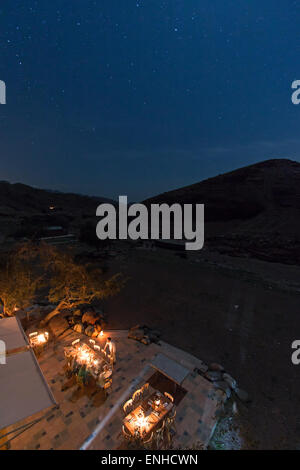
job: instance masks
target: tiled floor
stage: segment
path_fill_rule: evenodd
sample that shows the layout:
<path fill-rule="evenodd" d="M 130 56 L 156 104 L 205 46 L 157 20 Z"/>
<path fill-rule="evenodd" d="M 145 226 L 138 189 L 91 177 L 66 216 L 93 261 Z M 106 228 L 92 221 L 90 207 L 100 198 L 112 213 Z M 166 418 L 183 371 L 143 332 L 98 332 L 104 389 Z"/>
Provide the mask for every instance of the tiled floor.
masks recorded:
<path fill-rule="evenodd" d="M 92 399 L 87 396 L 83 396 L 73 404 L 70 400 L 75 388 L 61 392 L 61 385 L 65 380 L 63 373 L 64 357 L 63 348 L 81 335 L 69 331 L 53 345 L 49 346 L 38 359 L 40 366 L 58 404 L 58 408 L 47 412 L 47 416 L 11 441 L 10 449 L 78 449 L 98 425 L 103 427 L 89 446 L 92 449 L 114 449 L 120 447 L 122 440 L 120 434 L 124 414 L 121 406 L 138 386 L 139 380 L 142 384 L 155 372 L 149 365 L 153 357 L 158 353 L 163 353 L 188 368 L 190 372 L 181 385 L 188 391 L 177 407 L 176 426 L 177 431 L 174 440 L 174 448 L 182 448 L 189 447 L 199 442 L 206 446 L 211 436 L 217 420 L 218 410 L 222 405 L 224 398 L 224 394 L 214 388 L 210 382 L 194 372 L 194 368 L 199 366 L 201 361 L 186 353 L 163 342 L 159 345 L 153 344 L 147 346 L 129 339 L 125 332 L 120 331 L 110 334 L 115 340 L 117 347 L 117 361 L 113 376 L 113 384 L 105 401 L 98 407 L 92 406 Z M 45 411 L 22 422 L 18 426 L 42 417 Z M 140 380 L 136 378 L 141 374 Z M 84 335 L 83 339 L 88 340 Z"/>

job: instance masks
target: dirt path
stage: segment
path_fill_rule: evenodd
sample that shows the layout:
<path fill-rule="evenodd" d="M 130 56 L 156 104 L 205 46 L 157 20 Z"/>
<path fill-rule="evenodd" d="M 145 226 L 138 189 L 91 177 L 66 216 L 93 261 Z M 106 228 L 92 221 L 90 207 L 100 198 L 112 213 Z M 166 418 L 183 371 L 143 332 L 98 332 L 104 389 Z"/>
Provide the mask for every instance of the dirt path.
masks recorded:
<path fill-rule="evenodd" d="M 300 295 L 268 288 L 259 282 L 243 280 L 240 275 L 227 274 L 211 267 L 181 259 L 171 253 L 161 251 L 153 253 L 135 251 L 121 268 L 117 259 L 112 264 L 113 271 L 119 269 L 130 278 L 124 291 L 105 305 L 111 327 L 125 328 L 138 324 L 146 324 L 162 331 L 163 339 L 193 354 L 207 362 L 215 361 L 221 363 L 238 381 L 241 387 L 248 391 L 253 401 L 249 407 L 240 406 L 240 420 L 248 447 L 269 449 L 284 448 L 295 448 L 300 446 L 299 392 L 300 388 L 300 368 L 291 363 L 291 342 L 300 338 Z M 274 265 L 270 264 L 270 271 Z"/>

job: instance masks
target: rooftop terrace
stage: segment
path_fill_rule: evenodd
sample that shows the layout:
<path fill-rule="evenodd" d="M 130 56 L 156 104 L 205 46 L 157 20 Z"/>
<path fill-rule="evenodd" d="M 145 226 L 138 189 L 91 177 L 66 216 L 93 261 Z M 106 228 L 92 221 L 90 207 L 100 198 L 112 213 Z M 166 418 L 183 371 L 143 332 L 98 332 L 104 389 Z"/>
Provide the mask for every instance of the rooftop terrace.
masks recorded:
<path fill-rule="evenodd" d="M 52 391 L 58 406 L 45 414 L 45 411 L 31 417 L 14 427 L 22 426 L 35 420 L 39 420 L 29 428 L 10 441 L 10 449 L 79 449 L 97 427 L 97 436 L 86 444 L 87 449 L 124 449 L 124 439 L 121 432 L 122 423 L 124 416 L 122 405 L 141 384 L 150 381 L 155 388 L 155 373 L 159 364 L 165 363 L 167 368 L 172 362 L 183 393 L 176 407 L 176 432 L 173 442 L 173 448 L 187 448 L 197 444 L 206 447 L 212 435 L 218 419 L 218 415 L 226 398 L 225 394 L 202 376 L 195 369 L 203 367 L 202 361 L 191 355 L 162 341 L 158 344 L 145 345 L 127 337 L 127 331 L 123 330 L 106 332 L 115 341 L 117 349 L 117 361 L 114 369 L 112 386 L 108 390 L 107 397 L 97 394 L 97 398 L 89 393 L 81 393 L 74 398 L 74 387 L 61 391 L 62 384 L 66 381 L 63 368 L 65 363 L 64 348 L 77 338 L 87 341 L 87 337 L 69 330 L 58 339 L 48 345 L 38 359 L 42 371 Z"/>

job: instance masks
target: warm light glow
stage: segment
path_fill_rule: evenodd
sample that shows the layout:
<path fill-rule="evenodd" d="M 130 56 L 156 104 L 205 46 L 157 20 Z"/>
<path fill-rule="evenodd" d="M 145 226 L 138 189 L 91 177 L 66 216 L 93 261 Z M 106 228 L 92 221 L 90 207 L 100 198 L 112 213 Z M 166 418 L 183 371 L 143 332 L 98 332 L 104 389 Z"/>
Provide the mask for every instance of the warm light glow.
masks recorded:
<path fill-rule="evenodd" d="M 141 411 L 137 417 L 136 418 L 135 423 L 138 428 L 139 428 L 139 432 L 142 433 L 143 431 L 147 431 L 147 429 L 149 426 L 149 422 L 147 417 L 145 417 L 144 412 Z"/>
<path fill-rule="evenodd" d="M 90 355 L 87 351 L 83 350 L 80 350 L 78 353 L 78 357 L 79 361 L 85 362 L 89 362 L 90 356 Z"/>
<path fill-rule="evenodd" d="M 104 334 L 103 329 L 100 333 L 101 338 Z"/>
<path fill-rule="evenodd" d="M 82 364 L 90 365 L 94 364 L 95 366 L 98 362 L 95 357 L 94 351 L 90 349 L 87 345 L 83 344 L 78 347 L 76 357 L 77 361 Z"/>
<path fill-rule="evenodd" d="M 42 333 L 38 334 L 37 332 L 34 332 L 29 335 L 30 336 L 30 340 L 31 346 L 37 346 L 43 344 L 47 342 L 49 338 L 49 333 L 47 332 Z"/>
<path fill-rule="evenodd" d="M 47 339 L 45 335 L 46 334 L 39 334 L 37 337 L 38 344 L 39 343 L 43 343 L 47 341 Z"/>

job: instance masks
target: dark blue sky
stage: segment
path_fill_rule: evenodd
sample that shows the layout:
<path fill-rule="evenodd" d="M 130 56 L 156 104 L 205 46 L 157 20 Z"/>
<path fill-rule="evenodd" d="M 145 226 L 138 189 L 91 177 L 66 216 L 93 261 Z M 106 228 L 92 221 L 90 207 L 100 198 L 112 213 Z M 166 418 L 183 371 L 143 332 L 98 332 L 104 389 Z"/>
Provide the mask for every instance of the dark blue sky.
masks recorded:
<path fill-rule="evenodd" d="M 284 0 L 126 0 L 13 0 L 0 0 L 0 78 L 7 84 L 7 105 L 0 105 L 0 179 L 22 182 L 40 187 L 113 197 L 126 193 L 131 200 L 140 199 L 264 159 L 282 157 L 300 161 L 300 142 L 299 133 L 300 107 L 291 104 L 291 81 L 300 78 L 300 2 Z"/>

